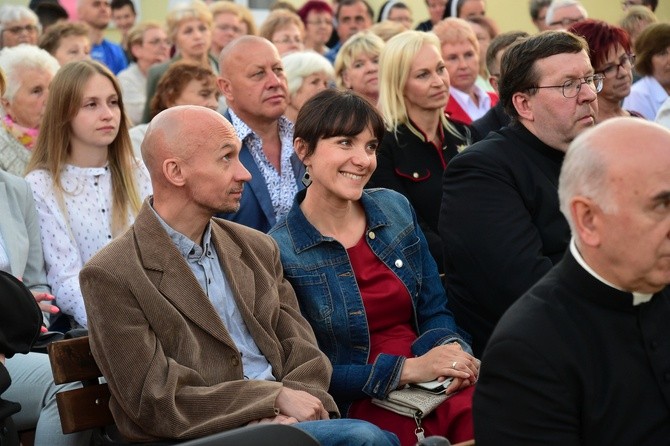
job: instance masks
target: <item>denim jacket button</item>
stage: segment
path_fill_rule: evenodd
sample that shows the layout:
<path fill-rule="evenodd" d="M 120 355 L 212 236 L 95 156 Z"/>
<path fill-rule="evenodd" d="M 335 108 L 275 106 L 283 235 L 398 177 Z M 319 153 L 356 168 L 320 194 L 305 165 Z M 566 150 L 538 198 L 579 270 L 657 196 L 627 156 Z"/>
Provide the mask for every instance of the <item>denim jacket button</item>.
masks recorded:
<path fill-rule="evenodd" d="M 395 266 L 398 268 L 402 268 L 403 264 L 402 260 L 398 259 L 395 262 Z"/>
<path fill-rule="evenodd" d="M 368 236 L 369 238 L 374 240 L 376 237 L 375 233 L 372 231 L 371 230 L 368 234 Z"/>

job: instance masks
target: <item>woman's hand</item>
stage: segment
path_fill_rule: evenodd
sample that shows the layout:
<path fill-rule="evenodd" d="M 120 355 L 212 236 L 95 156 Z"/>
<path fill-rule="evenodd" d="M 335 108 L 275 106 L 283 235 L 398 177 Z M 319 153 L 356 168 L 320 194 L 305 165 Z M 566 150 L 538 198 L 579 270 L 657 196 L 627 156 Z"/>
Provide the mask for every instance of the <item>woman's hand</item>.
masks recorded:
<path fill-rule="evenodd" d="M 49 293 L 36 291 L 31 291 L 37 303 L 41 310 L 41 311 L 46 312 L 50 314 L 54 314 L 60 311 L 58 307 L 49 303 L 55 299 L 55 297 Z"/>
<path fill-rule="evenodd" d="M 450 377 L 454 378 L 448 389 L 449 392 L 464 388 L 473 384 L 478 380 L 480 361 L 464 351 L 458 343 L 451 343 L 435 347 L 420 357 L 406 359 L 401 374 L 400 385 L 436 380 L 443 381 Z"/>

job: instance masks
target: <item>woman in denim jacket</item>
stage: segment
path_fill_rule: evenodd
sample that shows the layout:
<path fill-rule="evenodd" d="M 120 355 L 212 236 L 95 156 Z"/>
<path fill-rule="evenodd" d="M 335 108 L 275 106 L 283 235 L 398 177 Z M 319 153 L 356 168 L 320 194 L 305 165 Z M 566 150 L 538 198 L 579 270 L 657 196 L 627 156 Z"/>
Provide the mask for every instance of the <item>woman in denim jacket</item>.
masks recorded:
<path fill-rule="evenodd" d="M 269 233 L 278 243 L 285 275 L 294 287 L 302 311 L 314 330 L 320 347 L 330 359 L 334 369 L 330 389 L 343 415 L 367 420 L 398 435 L 403 444 L 414 444 L 417 425 L 414 420 L 371 404 L 371 398 L 385 399 L 389 392 L 410 383 L 453 378 L 448 391 L 462 390 L 422 420 L 426 434 L 447 436 L 453 442 L 473 438 L 471 410 L 472 386 L 479 375 L 479 361 L 472 356 L 467 337 L 455 324 L 434 262 L 413 210 L 405 197 L 393 191 L 382 189 L 362 190 L 376 166 L 376 151 L 384 132 L 382 119 L 370 103 L 353 93 L 327 89 L 313 98 L 300 110 L 295 129 L 295 150 L 308 169 L 303 181 L 310 186 L 298 194 L 291 210 Z"/>

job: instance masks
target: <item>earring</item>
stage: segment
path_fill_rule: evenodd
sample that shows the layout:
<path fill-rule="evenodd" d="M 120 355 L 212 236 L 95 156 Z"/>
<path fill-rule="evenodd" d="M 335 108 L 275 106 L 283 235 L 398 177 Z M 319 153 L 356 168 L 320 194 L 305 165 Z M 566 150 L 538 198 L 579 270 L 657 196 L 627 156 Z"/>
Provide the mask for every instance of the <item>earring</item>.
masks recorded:
<path fill-rule="evenodd" d="M 309 173 L 308 169 L 306 166 L 305 172 L 301 180 L 301 181 L 305 188 L 309 187 L 312 182 L 312 180 Z"/>

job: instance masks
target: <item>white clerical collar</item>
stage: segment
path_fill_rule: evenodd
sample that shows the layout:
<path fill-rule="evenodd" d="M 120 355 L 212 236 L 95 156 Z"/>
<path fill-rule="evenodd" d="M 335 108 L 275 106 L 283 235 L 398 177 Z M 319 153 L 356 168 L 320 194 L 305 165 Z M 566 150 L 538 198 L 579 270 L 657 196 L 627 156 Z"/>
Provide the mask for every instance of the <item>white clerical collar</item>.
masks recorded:
<path fill-rule="evenodd" d="M 601 282 L 611 287 L 624 292 L 628 292 L 604 279 L 587 264 L 577 249 L 574 237 L 570 240 L 570 252 L 576 260 L 588 273 Z M 653 295 L 650 293 L 632 292 L 633 296 L 633 305 L 635 306 L 650 301 Z"/>

